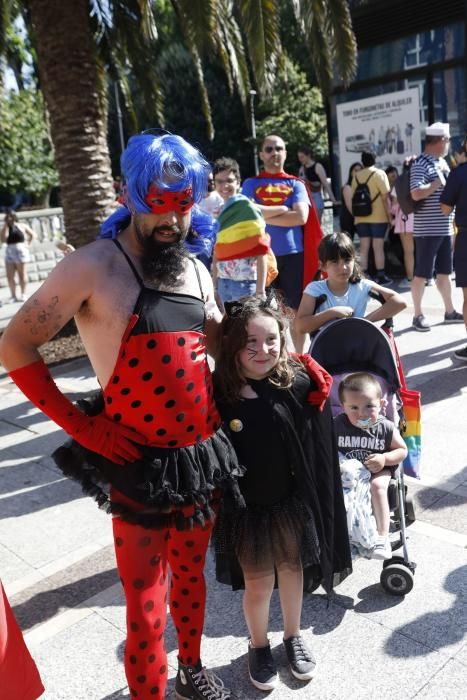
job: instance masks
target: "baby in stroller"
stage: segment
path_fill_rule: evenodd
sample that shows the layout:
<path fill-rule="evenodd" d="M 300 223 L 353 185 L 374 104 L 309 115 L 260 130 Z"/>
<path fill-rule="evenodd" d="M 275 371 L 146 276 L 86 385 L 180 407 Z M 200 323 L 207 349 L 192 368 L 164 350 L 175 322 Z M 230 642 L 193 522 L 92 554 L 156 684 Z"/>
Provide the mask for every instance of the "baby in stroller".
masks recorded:
<path fill-rule="evenodd" d="M 389 539 L 390 514 L 388 498 L 388 487 L 395 468 L 403 461 L 407 454 L 406 445 L 394 423 L 380 414 L 383 400 L 381 385 L 375 377 L 365 372 L 357 372 L 347 376 L 339 383 L 338 394 L 343 411 L 335 417 L 334 422 L 343 478 L 343 484 L 346 495 L 350 541 L 357 545 L 369 548 L 374 543 L 371 553 L 372 558 L 383 560 L 391 558 L 392 551 Z M 376 525 L 377 535 L 374 539 L 374 530 L 369 499 L 370 494 Z"/>

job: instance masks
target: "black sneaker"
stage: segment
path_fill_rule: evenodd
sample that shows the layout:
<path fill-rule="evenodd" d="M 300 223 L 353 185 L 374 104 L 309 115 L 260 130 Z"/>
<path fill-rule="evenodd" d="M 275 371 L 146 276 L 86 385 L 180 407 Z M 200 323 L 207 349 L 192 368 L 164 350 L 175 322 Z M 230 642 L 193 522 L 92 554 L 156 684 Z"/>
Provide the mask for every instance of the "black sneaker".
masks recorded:
<path fill-rule="evenodd" d="M 248 664 L 250 680 L 255 687 L 265 691 L 274 689 L 278 683 L 278 678 L 277 669 L 271 653 L 270 645 L 256 648 L 252 647 L 250 642 L 248 649 Z"/>
<path fill-rule="evenodd" d="M 421 332 L 425 332 L 430 331 L 430 326 L 424 315 L 420 313 L 420 315 L 413 317 L 412 328 L 417 331 Z"/>
<path fill-rule="evenodd" d="M 385 274 L 380 274 L 382 275 L 377 275 L 374 279 L 375 282 L 383 286 L 388 286 L 393 284 L 393 280 L 390 278 Z"/>
<path fill-rule="evenodd" d="M 292 674 L 298 679 L 303 680 L 309 680 L 314 677 L 316 669 L 316 661 L 309 647 L 301 636 L 295 636 L 283 641 Z"/>
<path fill-rule="evenodd" d="M 463 348 L 454 352 L 454 357 L 459 360 L 465 362 L 467 362 L 467 346 Z"/>
<path fill-rule="evenodd" d="M 175 691 L 177 700 L 237 700 L 231 691 L 225 687 L 221 679 L 212 672 L 201 666 L 200 661 L 196 666 L 184 665 L 179 662 L 179 667 L 176 679 Z"/>
<path fill-rule="evenodd" d="M 448 324 L 451 323 L 464 323 L 464 319 L 462 314 L 454 310 L 454 311 L 447 313 L 447 311 L 444 315 L 444 323 Z"/>

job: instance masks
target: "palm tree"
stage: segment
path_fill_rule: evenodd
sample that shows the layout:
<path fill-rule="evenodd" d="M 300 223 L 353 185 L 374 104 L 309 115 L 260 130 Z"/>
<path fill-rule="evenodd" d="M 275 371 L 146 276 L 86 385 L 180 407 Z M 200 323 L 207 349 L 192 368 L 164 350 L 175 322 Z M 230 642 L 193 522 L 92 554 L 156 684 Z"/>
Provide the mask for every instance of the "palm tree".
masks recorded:
<path fill-rule="evenodd" d="M 127 78 L 130 67 L 144 90 L 146 103 L 153 105 L 160 124 L 162 109 L 161 92 L 151 59 L 157 33 L 152 0 L 0 0 L 0 49 L 2 32 L 17 6 L 23 9 L 37 55 L 40 85 L 47 104 L 57 167 L 59 173 L 67 236 L 75 246 L 93 239 L 101 222 L 107 215 L 114 199 L 107 135 L 107 104 L 105 87 L 109 76 L 118 79 L 129 110 L 130 104 Z M 201 107 L 206 119 L 208 133 L 212 134 L 211 109 L 203 78 L 203 56 L 215 53 L 224 68 L 230 88 L 237 89 L 245 105 L 250 87 L 250 72 L 259 92 L 271 90 L 281 53 L 278 0 L 170 0 L 183 38 L 195 65 L 200 89 Z M 351 76 L 355 61 L 355 44 L 346 0 L 290 0 L 294 4 L 298 26 L 310 42 L 317 64 L 317 73 L 324 86 L 329 80 L 332 57 L 345 80 Z"/>

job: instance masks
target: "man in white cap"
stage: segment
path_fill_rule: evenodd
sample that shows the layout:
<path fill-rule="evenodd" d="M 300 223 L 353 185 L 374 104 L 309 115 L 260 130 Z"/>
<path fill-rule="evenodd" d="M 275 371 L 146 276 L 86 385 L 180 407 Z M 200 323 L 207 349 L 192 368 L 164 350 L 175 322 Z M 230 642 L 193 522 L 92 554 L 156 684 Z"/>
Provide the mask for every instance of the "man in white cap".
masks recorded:
<path fill-rule="evenodd" d="M 440 207 L 440 199 L 450 169 L 444 157 L 447 153 L 450 137 L 449 124 L 437 122 L 426 127 L 425 150 L 416 160 L 411 167 L 410 182 L 411 197 L 418 203 L 414 216 L 415 262 L 414 275 L 411 287 L 414 309 L 413 328 L 418 331 L 430 331 L 430 325 L 422 312 L 421 305 L 425 288 L 425 280 L 436 274 L 436 284 L 445 306 L 444 323 L 463 323 L 463 316 L 454 309 L 451 289 L 453 224 L 451 216 L 444 216 Z"/>

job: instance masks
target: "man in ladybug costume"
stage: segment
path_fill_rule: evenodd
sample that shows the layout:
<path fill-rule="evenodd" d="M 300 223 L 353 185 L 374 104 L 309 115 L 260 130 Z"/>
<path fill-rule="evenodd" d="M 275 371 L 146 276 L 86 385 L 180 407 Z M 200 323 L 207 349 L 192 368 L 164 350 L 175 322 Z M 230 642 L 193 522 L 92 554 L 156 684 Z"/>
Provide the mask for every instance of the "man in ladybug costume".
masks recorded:
<path fill-rule="evenodd" d="M 163 640 L 168 602 L 177 633 L 180 652 L 176 691 L 179 700 L 233 700 L 233 694 L 199 660 L 205 608 L 204 561 L 220 495 L 242 504 L 236 480 L 241 473 L 232 449 L 222 430 L 213 398 L 206 348 L 214 347 L 220 318 L 209 273 L 201 263 L 187 256 L 184 240 L 189 230 L 192 206 L 206 194 L 209 166 L 201 154 L 180 136 L 144 134 L 131 138 L 120 162 L 125 182 L 122 206 L 102 225 L 102 238 L 64 257 L 38 291 L 24 304 L 4 333 L 0 348 L 1 361 L 25 395 L 73 438 L 55 453 L 56 463 L 111 513 L 117 562 L 127 604 L 127 636 L 124 666 L 132 699 L 162 700 L 167 682 L 167 658 Z M 102 390 L 96 400 L 75 407 L 57 388 L 37 350 L 73 316 Z M 171 569 L 170 592 L 167 578 Z"/>

